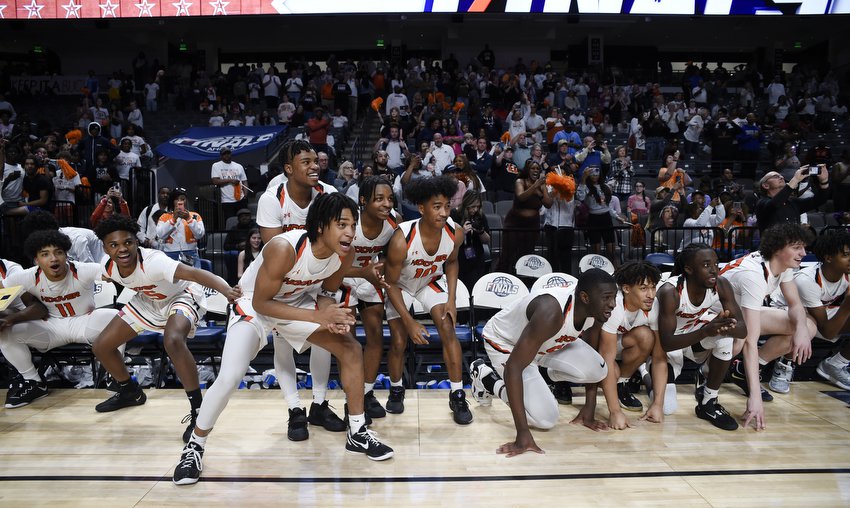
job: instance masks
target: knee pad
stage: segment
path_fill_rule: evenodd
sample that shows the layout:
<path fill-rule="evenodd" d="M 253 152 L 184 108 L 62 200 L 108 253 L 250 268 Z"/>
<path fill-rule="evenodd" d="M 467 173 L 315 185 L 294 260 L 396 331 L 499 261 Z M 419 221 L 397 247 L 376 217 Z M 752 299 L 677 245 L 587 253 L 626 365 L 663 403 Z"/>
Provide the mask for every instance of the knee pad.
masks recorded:
<path fill-rule="evenodd" d="M 699 344 L 707 351 L 711 351 L 712 355 L 720 360 L 727 361 L 731 361 L 733 354 L 733 347 L 734 339 L 730 337 L 710 337 L 702 340 Z"/>

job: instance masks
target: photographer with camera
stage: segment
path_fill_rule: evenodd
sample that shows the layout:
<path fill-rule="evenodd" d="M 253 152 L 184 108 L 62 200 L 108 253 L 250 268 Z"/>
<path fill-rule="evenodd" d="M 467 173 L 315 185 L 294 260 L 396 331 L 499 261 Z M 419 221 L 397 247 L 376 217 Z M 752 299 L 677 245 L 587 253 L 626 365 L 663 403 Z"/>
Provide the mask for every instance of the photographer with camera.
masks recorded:
<path fill-rule="evenodd" d="M 775 171 L 767 172 L 759 182 L 762 198 L 756 203 L 756 215 L 758 227 L 762 232 L 773 224 L 789 222 L 800 224 L 800 214 L 816 209 L 827 201 L 829 194 L 829 176 L 826 165 L 810 166 L 806 165 L 799 168 L 791 179 L 786 183 L 782 175 Z M 809 187 L 814 194 L 810 197 L 802 198 L 797 195 L 801 183 L 810 178 Z"/>
<path fill-rule="evenodd" d="M 459 266 L 459 278 L 468 288 L 472 288 L 479 278 L 489 272 L 490 252 L 489 248 L 490 240 L 490 229 L 482 209 L 482 195 L 478 191 L 468 190 L 464 195 L 460 208 L 452 210 L 452 218 L 457 224 L 461 224 L 464 230 L 464 242 L 458 254 Z"/>
<path fill-rule="evenodd" d="M 160 216 L 157 226 L 157 236 L 160 240 L 160 249 L 169 257 L 195 268 L 201 268 L 197 242 L 205 236 L 205 228 L 201 216 L 197 213 L 188 210 L 189 202 L 186 189 L 180 188 L 174 188 L 169 196 L 167 211 Z"/>
<path fill-rule="evenodd" d="M 130 216 L 129 208 L 127 203 L 124 199 L 120 188 L 120 184 L 116 182 L 101 199 L 98 205 L 90 217 L 90 222 L 92 229 L 96 228 L 99 223 L 115 215 L 121 215 Z"/>

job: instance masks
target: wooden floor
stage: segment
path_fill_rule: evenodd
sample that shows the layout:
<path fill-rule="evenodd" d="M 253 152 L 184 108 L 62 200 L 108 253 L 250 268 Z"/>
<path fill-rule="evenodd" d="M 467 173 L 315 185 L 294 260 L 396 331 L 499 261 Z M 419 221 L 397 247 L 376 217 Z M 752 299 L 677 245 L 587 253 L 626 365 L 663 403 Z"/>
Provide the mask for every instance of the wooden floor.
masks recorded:
<path fill-rule="evenodd" d="M 836 389 L 816 382 L 795 383 L 792 393 L 766 405 L 768 430 L 719 431 L 694 416 L 691 389 L 679 386 L 679 410 L 661 425 L 633 422 L 633 429 L 598 433 L 568 423 L 578 411 L 574 406 L 561 406 L 561 423 L 549 432 L 534 432 L 546 455 L 528 454 L 509 459 L 495 454 L 495 449 L 514 435 L 510 411 L 498 400 L 488 409 L 471 402 L 476 422 L 463 428 L 451 422 L 445 390 L 407 390 L 406 413 L 377 420 L 373 428 L 396 451 L 393 459 L 379 464 L 344 451 L 344 436 L 311 427 L 310 440 L 296 444 L 286 439 L 286 410 L 280 391 L 239 390 L 234 396 L 207 443 L 202 481 L 194 486 L 175 487 L 170 478 L 182 447 L 180 418 L 187 412 L 187 401 L 180 390 L 149 390 L 147 405 L 108 414 L 96 414 L 93 406 L 108 394 L 101 390 L 58 390 L 30 406 L 14 410 L 0 409 L 0 505 L 125 506 L 263 506 L 267 505 L 430 506 L 749 506 L 850 506 L 850 409 L 846 403 L 820 392 Z M 720 401 L 735 415 L 743 412 L 745 400 L 734 386 L 723 386 Z M 333 391 L 331 403 L 341 412 L 342 392 Z M 378 392 L 383 402 L 387 392 Z"/>

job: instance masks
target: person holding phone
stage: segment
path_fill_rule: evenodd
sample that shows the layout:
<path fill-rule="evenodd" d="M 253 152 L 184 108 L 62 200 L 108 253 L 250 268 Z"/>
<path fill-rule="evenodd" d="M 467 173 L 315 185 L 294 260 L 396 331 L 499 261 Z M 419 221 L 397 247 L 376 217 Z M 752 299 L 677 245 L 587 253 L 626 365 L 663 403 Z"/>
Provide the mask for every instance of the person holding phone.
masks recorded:
<path fill-rule="evenodd" d="M 799 168 L 788 182 L 776 171 L 769 172 L 763 176 L 759 182 L 759 188 L 762 196 L 756 205 L 756 216 L 759 229 L 762 232 L 772 225 L 779 223 L 800 223 L 800 215 L 809 211 L 816 209 L 826 202 L 829 196 L 829 175 L 825 165 L 811 167 L 806 165 Z M 810 179 L 811 197 L 800 197 L 796 195 L 801 183 L 806 179 Z"/>
<path fill-rule="evenodd" d="M 196 268 L 200 268 L 200 258 L 198 252 L 197 242 L 206 234 L 202 218 L 198 213 L 189 211 L 187 191 L 182 188 L 174 188 L 169 197 L 167 211 L 160 216 L 157 226 L 157 236 L 161 241 L 160 248 L 167 256 Z"/>
<path fill-rule="evenodd" d="M 117 215 L 121 215 L 130 216 L 129 206 L 124 199 L 120 188 L 120 184 L 116 182 L 107 192 L 106 196 L 102 198 L 90 218 L 91 227 L 95 228 L 103 221 Z"/>

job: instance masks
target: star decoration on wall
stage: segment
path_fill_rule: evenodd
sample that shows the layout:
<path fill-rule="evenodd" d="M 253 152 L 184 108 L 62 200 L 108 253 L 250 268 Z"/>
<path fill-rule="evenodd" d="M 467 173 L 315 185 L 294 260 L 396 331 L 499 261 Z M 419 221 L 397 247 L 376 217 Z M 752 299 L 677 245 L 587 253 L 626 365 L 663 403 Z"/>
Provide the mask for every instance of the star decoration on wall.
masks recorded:
<path fill-rule="evenodd" d="M 112 4 L 111 0 L 107 0 L 105 4 L 98 4 L 102 12 L 102 18 L 111 17 L 115 18 L 116 16 L 115 12 L 117 8 L 121 5 L 117 3 L 116 4 Z"/>
<path fill-rule="evenodd" d="M 0 19 L 5 19 L 3 12 L 8 6 L 9 5 L 4 4 L 0 4 Z"/>
<path fill-rule="evenodd" d="M 36 18 L 41 19 L 40 11 L 46 6 L 40 5 L 35 1 L 37 0 L 33 0 L 29 5 L 25 5 L 22 7 L 28 11 L 27 19 Z"/>
<path fill-rule="evenodd" d="M 152 17 L 152 9 L 157 5 L 154 3 L 149 3 L 148 0 L 142 0 L 142 2 L 133 5 L 139 10 L 139 17 Z"/>
<path fill-rule="evenodd" d="M 176 8 L 177 12 L 176 11 L 176 16 L 190 16 L 189 9 L 193 4 L 188 2 L 185 0 L 180 0 L 180 3 L 171 3 Z"/>
<path fill-rule="evenodd" d="M 226 2 L 222 0 L 216 0 L 208 3 L 214 8 L 213 15 L 227 15 L 226 8 L 230 2 Z"/>
<path fill-rule="evenodd" d="M 74 0 L 70 0 L 68 4 L 62 5 L 62 7 L 66 12 L 65 19 L 73 18 L 80 19 L 80 12 L 82 5 L 80 4 L 75 4 Z"/>

